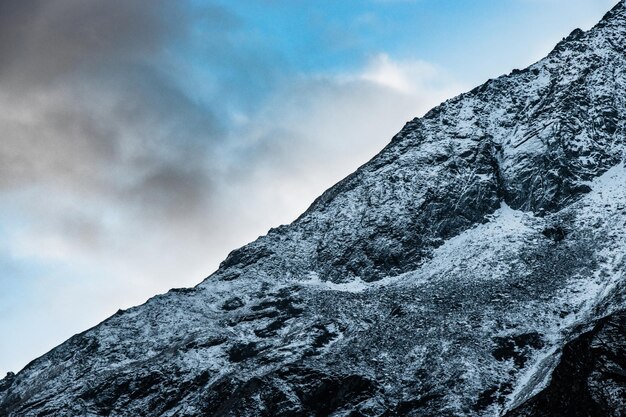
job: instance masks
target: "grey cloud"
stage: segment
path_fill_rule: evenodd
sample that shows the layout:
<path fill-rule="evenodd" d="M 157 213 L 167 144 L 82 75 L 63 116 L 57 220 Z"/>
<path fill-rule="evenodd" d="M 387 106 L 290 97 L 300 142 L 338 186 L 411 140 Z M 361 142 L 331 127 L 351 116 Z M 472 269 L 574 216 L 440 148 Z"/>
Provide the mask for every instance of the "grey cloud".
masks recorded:
<path fill-rule="evenodd" d="M 27 76 L 30 82 L 48 81 L 59 75 L 76 75 L 75 71 L 83 65 L 94 63 L 104 63 L 122 58 L 140 59 L 156 53 L 166 39 L 179 35 L 181 27 L 167 23 L 166 19 L 179 20 L 184 11 L 180 6 L 183 2 L 120 0 L 101 1 L 91 0 L 27 0 L 18 2 L 2 2 L 0 9 L 0 51 L 5 58 L 1 67 L 3 75 Z"/>
<path fill-rule="evenodd" d="M 239 18 L 224 7 L 209 3 L 199 7 L 188 0 L 172 1 L 164 0 L 23 0 L 0 3 L 0 49 L 3 59 L 0 69 L 14 68 L 33 76 L 32 81 L 42 81 L 58 75 L 76 76 L 76 70 L 88 65 L 124 65 L 129 62 L 152 61 L 175 41 L 181 45 L 192 32 L 201 31 L 211 37 L 204 40 L 228 38 L 230 33 L 243 26 Z M 220 47 L 214 44 L 210 48 Z"/>
<path fill-rule="evenodd" d="M 211 154 L 225 133 L 218 120 L 219 102 L 199 103 L 186 93 L 166 67 L 168 49 L 185 43 L 194 25 L 200 25 L 215 33 L 228 31 L 237 27 L 239 21 L 226 10 L 216 6 L 207 6 L 191 15 L 187 3 L 161 0 L 109 0 L 105 2 L 92 0 L 29 0 L 21 2 L 0 2 L 0 54 L 4 57 L 0 66 L 0 127 L 4 134 L 0 146 L 0 188 L 32 186 L 58 188 L 73 192 L 77 200 L 92 194 L 101 194 L 110 201 L 116 201 L 119 209 L 141 210 L 144 205 L 147 212 L 159 216 L 185 216 L 198 209 L 210 191 Z"/>

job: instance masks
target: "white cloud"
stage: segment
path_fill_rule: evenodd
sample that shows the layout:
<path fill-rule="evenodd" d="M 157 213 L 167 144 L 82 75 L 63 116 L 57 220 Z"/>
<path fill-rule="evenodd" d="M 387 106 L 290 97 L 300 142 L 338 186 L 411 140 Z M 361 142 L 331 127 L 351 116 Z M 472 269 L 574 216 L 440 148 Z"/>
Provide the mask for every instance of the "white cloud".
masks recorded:
<path fill-rule="evenodd" d="M 435 72 L 432 67 L 424 63 L 416 62 L 409 66 L 404 66 L 391 60 L 386 54 L 380 54 L 374 58 L 367 69 L 360 75 L 363 80 L 370 81 L 393 89 L 400 92 L 409 93 L 413 92 L 413 87 L 414 81 L 420 79 L 417 77 L 409 77 L 415 73 L 419 73 L 419 75 L 425 75 L 422 73 Z M 431 74 L 427 74 L 429 77 Z"/>
<path fill-rule="evenodd" d="M 287 222 L 303 211 L 310 202 L 325 189 L 353 171 L 376 154 L 407 121 L 425 112 L 442 101 L 463 91 L 465 87 L 436 66 L 420 61 L 397 61 L 384 54 L 375 56 L 361 69 L 352 73 L 324 74 L 295 80 L 276 93 L 248 122 L 237 134 L 246 139 L 238 143 L 249 149 L 254 149 L 256 171 L 241 185 L 254 184 L 252 189 L 264 191 L 254 194 L 260 201 L 259 206 L 270 207 L 270 212 L 281 214 L 271 216 L 275 221 Z M 282 208 L 272 206 L 278 203 L 285 204 Z"/>

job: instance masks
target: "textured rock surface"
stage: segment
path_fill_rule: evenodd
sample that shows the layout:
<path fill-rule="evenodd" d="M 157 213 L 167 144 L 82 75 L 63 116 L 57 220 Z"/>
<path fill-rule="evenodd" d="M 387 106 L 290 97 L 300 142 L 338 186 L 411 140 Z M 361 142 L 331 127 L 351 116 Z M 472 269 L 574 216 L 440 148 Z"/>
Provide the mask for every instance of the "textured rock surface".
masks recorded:
<path fill-rule="evenodd" d="M 0 383 L 0 416 L 194 416 L 198 415 L 297 416 L 321 415 L 354 416 L 496 416 L 512 410 L 539 410 L 537 393 L 551 393 L 550 377 L 559 360 L 561 349 L 599 318 L 623 308 L 626 237 L 626 171 L 623 162 L 626 97 L 626 4 L 623 0 L 590 32 L 575 31 L 560 43 L 549 56 L 524 70 L 517 70 L 447 102 L 407 124 L 383 151 L 346 179 L 327 191 L 293 224 L 280 227 L 228 256 L 218 271 L 195 288 L 173 290 L 138 307 L 118 313 L 96 327 L 74 337 Z"/>
<path fill-rule="evenodd" d="M 508 414 L 507 417 L 526 417 L 550 415 L 555 417 L 618 416 L 626 415 L 626 312 L 623 311 L 598 321 L 593 330 L 578 337 L 564 347 L 561 359 L 553 374 L 551 382 L 545 390 L 522 406 Z"/>

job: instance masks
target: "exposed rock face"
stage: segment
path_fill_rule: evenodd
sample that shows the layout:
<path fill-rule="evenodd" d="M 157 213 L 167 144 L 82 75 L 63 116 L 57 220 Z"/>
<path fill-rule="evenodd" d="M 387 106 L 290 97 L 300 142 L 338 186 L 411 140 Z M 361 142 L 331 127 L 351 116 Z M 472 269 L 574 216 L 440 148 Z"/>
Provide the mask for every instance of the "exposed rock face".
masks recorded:
<path fill-rule="evenodd" d="M 560 362 L 553 373 L 551 382 L 545 390 L 522 406 L 506 415 L 509 417 L 528 417 L 549 415 L 554 417 L 619 416 L 626 415 L 626 312 L 622 311 L 603 319 L 599 320 L 593 330 L 578 337 L 565 345 Z"/>
<path fill-rule="evenodd" d="M 510 411 L 540 414 L 566 396 L 558 386 L 562 365 L 549 381 L 564 345 L 598 318 L 624 307 L 624 254 L 626 247 L 626 170 L 623 165 L 626 111 L 626 2 L 622 0 L 592 31 L 573 31 L 549 56 L 528 68 L 497 79 L 449 101 L 407 124 L 383 151 L 350 176 L 323 194 L 299 219 L 230 254 L 219 270 L 194 289 L 172 290 L 72 338 L 0 383 L 0 415 L 17 416 L 242 416 L 346 415 L 357 416 L 497 416 Z M 555 400 L 546 404 L 536 396 L 544 389 Z"/>

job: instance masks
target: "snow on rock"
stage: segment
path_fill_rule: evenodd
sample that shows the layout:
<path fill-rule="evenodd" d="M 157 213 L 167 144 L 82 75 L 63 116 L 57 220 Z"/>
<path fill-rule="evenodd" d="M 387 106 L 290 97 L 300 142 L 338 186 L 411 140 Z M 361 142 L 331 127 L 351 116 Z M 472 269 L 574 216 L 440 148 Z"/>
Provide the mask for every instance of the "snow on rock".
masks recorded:
<path fill-rule="evenodd" d="M 455 416 L 498 416 L 537 403 L 537 395 L 555 392 L 552 375 L 561 375 L 561 351 L 602 317 L 624 309 L 624 251 L 626 243 L 626 171 L 623 164 L 626 105 L 626 4 L 623 0 L 590 32 L 574 31 L 544 59 L 527 68 L 493 80 L 410 121 L 376 157 L 320 196 L 294 224 L 278 227 L 249 245 L 232 252 L 216 272 L 195 288 L 172 290 L 130 310 L 122 311 L 30 363 L 25 369 L 0 381 L 0 416 L 198 416 L 420 415 Z"/>

